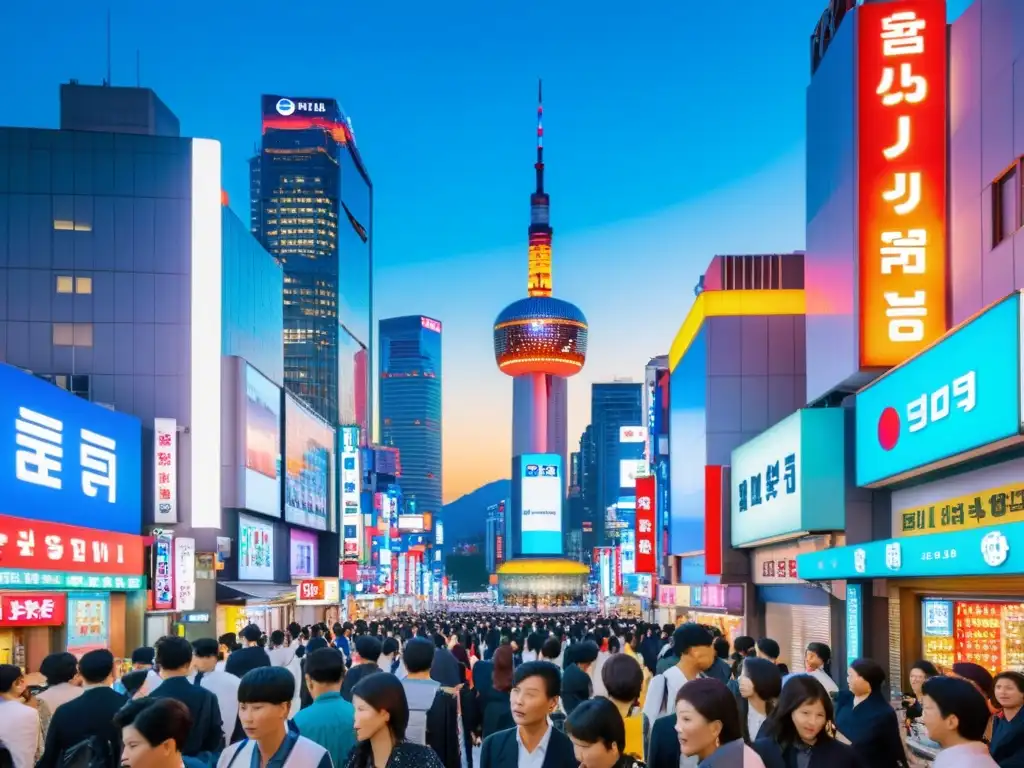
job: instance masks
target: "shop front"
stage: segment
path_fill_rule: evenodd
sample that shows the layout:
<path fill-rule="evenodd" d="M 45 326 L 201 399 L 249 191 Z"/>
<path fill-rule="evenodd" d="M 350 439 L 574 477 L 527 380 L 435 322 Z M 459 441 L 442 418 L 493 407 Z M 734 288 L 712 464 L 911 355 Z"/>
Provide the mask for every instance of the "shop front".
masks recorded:
<path fill-rule="evenodd" d="M 247 625 L 255 624 L 267 635 L 276 630 L 286 630 L 289 623 L 293 621 L 296 593 L 294 584 L 275 582 L 275 554 L 277 526 L 273 520 L 261 519 L 245 514 L 238 514 L 237 563 L 237 581 L 218 581 L 216 588 L 216 621 L 217 633 L 238 632 Z"/>
<path fill-rule="evenodd" d="M 848 487 L 845 469 L 845 413 L 843 408 L 800 409 L 731 453 L 730 526 L 732 547 L 751 550 L 752 579 L 756 587 L 756 614 L 765 636 L 776 640 L 782 648 L 781 661 L 793 668 L 801 668 L 807 643 L 820 642 L 833 646 L 831 593 L 797 578 L 796 555 L 826 548 L 835 544 L 832 532 L 844 530 Z"/>
<path fill-rule="evenodd" d="M 338 579 L 316 578 L 300 580 L 295 589 L 295 621 L 304 626 L 322 622 L 326 623 L 330 627 L 339 620 L 340 612 L 340 584 Z"/>
<path fill-rule="evenodd" d="M 1021 297 L 1016 292 L 955 329 L 932 346 L 866 387 L 856 397 L 857 485 L 889 490 L 891 538 L 798 556 L 798 575 L 809 580 L 844 579 L 868 596 L 882 594 L 889 598 L 889 634 L 900 642 L 890 650 L 890 673 L 905 686 L 909 663 L 923 657 L 943 666 L 960 661 L 976 662 L 995 672 L 1007 669 L 1024 670 L 1024 463 L 1021 457 Z"/>
<path fill-rule="evenodd" d="M 672 623 L 678 626 L 683 623 L 690 622 L 716 627 L 730 640 L 745 633 L 745 588 L 741 585 L 659 585 L 658 590 L 658 602 L 662 612 L 658 619 L 665 619 L 661 624 Z"/>

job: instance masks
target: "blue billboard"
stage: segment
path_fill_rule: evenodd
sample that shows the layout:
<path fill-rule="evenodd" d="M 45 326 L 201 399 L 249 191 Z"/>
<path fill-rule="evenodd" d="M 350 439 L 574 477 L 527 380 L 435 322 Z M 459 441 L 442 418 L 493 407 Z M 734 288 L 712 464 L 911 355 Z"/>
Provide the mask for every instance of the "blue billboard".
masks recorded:
<path fill-rule="evenodd" d="M 671 374 L 669 388 L 669 453 L 671 461 L 669 468 L 670 485 L 669 552 L 676 553 L 699 551 L 704 549 L 705 491 L 705 467 L 707 463 L 707 396 L 707 328 L 705 324 L 695 336 L 690 346 Z"/>
<path fill-rule="evenodd" d="M 1015 575 L 1024 573 L 1024 521 L 1000 526 L 868 542 L 863 544 L 829 549 L 797 556 L 797 572 L 800 579 L 812 581 L 852 579 L 998 575 Z"/>
<path fill-rule="evenodd" d="M 95 405 L 9 365 L 0 363 L 0 424 L 7 437 L 0 436 L 0 486 L 3 490 L 3 513 L 25 518 L 139 535 L 142 522 L 141 424 L 136 418 Z"/>
<path fill-rule="evenodd" d="M 562 555 L 563 533 L 562 515 L 563 497 L 563 488 L 561 456 L 557 454 L 525 454 L 520 457 L 520 507 L 521 555 Z"/>
<path fill-rule="evenodd" d="M 856 474 L 858 486 L 874 485 L 929 467 L 957 455 L 1019 434 L 1021 419 L 1021 318 L 1020 293 L 1015 293 L 959 327 L 931 347 L 874 382 L 856 395 Z"/>

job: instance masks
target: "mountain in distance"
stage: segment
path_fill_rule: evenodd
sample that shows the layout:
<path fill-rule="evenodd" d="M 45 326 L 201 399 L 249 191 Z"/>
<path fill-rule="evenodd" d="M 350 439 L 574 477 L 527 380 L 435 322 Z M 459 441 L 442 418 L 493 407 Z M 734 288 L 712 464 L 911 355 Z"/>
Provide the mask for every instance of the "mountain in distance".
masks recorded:
<path fill-rule="evenodd" d="M 511 479 L 500 479 L 486 484 L 443 506 L 442 511 L 445 539 L 444 548 L 449 550 L 456 540 L 478 537 L 484 537 L 486 530 L 486 508 L 503 500 L 508 500 L 511 492 Z"/>

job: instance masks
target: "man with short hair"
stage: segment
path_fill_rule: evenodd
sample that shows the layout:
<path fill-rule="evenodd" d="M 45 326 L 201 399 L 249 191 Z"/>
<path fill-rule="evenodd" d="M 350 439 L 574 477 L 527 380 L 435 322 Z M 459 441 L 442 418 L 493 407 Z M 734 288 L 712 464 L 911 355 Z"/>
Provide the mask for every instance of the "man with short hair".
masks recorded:
<path fill-rule="evenodd" d="M 998 768 L 996 761 L 991 757 L 988 747 L 983 741 L 990 717 L 988 705 L 984 697 L 973 684 L 966 680 L 949 677 L 937 676 L 926 680 L 923 685 L 922 720 L 931 739 L 943 747 L 932 764 L 936 768 Z"/>
<path fill-rule="evenodd" d="M 479 768 L 540 768 L 545 765 L 560 768 L 572 768 L 580 764 L 575 757 L 572 743 L 566 735 L 552 726 L 550 716 L 557 710 L 561 687 L 561 675 L 559 669 L 549 662 L 535 661 L 521 664 L 515 671 L 510 700 L 515 727 L 492 734 L 485 739 L 481 748 Z"/>
<path fill-rule="evenodd" d="M 234 740 L 232 736 L 234 732 L 241 734 L 237 716 L 238 704 L 237 694 L 239 683 L 238 677 L 218 668 L 219 642 L 212 638 L 202 638 L 192 642 L 195 673 L 192 679 L 193 685 L 199 685 L 215 695 L 221 712 L 223 730 L 226 744 Z"/>
<path fill-rule="evenodd" d="M 572 663 L 567 665 L 563 670 L 560 691 L 564 710 L 567 716 L 581 703 L 589 699 L 593 695 L 594 687 L 591 670 L 599 656 L 599 647 L 594 640 L 585 640 L 572 646 Z"/>
<path fill-rule="evenodd" d="M 194 685 L 189 679 L 193 655 L 192 645 L 184 637 L 169 636 L 159 639 L 156 645 L 156 659 L 162 683 L 149 694 L 152 698 L 173 698 L 185 704 L 190 711 L 193 725 L 182 751 L 185 756 L 208 759 L 220 751 L 224 743 L 224 734 L 222 718 L 217 698 L 213 693 L 200 686 Z"/>
<path fill-rule="evenodd" d="M 308 654 L 304 659 L 305 681 L 313 700 L 311 705 L 299 711 L 293 719 L 300 733 L 326 749 L 336 767 L 344 768 L 349 754 L 356 742 L 354 735 L 354 706 L 341 696 L 342 681 L 345 675 L 345 659 L 339 648 L 323 648 Z"/>
<path fill-rule="evenodd" d="M 225 671 L 240 678 L 253 669 L 266 666 L 272 666 L 270 658 L 266 650 L 258 645 L 263 632 L 255 624 L 250 624 L 243 628 L 239 635 L 242 641 L 243 647 L 232 652 L 228 658 L 225 667 Z"/>
<path fill-rule="evenodd" d="M 705 627 L 695 623 L 684 623 L 675 630 L 672 637 L 673 651 L 679 659 L 676 665 L 655 676 L 650 683 L 646 697 L 643 712 L 652 723 L 665 714 L 671 713 L 678 692 L 684 683 L 705 676 L 705 671 L 714 663 L 713 636 Z"/>
<path fill-rule="evenodd" d="M 431 667 L 436 650 L 434 644 L 426 638 L 417 637 L 409 640 L 403 652 L 403 660 L 407 675 L 402 679 L 409 710 L 409 718 L 406 735 L 409 741 L 432 747 L 445 766 L 458 766 L 460 762 L 458 735 L 458 710 L 455 695 L 445 691 L 437 681 L 431 679 Z"/>
<path fill-rule="evenodd" d="M 69 757 L 72 750 L 87 749 L 98 758 L 107 760 L 113 766 L 121 755 L 120 732 L 113 724 L 113 716 L 129 701 L 126 697 L 114 691 L 111 686 L 113 682 L 114 657 L 108 649 L 98 649 L 85 653 L 79 662 L 78 671 L 83 681 L 82 693 L 74 699 L 67 701 L 54 711 L 47 731 L 44 752 L 37 764 L 37 768 L 55 768 L 63 763 L 65 757 Z"/>
<path fill-rule="evenodd" d="M 369 674 L 381 673 L 377 662 L 381 652 L 381 642 L 375 637 L 368 635 L 358 635 L 355 640 L 355 650 L 353 654 L 353 659 L 354 664 L 345 676 L 341 692 L 346 701 L 352 702 L 352 690 L 359 681 Z"/>

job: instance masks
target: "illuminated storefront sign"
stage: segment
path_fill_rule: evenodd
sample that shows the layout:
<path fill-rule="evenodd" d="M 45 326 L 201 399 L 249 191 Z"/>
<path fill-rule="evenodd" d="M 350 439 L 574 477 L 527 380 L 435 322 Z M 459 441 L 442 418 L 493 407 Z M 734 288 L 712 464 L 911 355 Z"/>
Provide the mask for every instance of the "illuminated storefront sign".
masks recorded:
<path fill-rule="evenodd" d="M 154 420 L 154 522 L 159 525 L 178 522 L 177 508 L 177 423 L 175 419 L 158 418 Z"/>
<path fill-rule="evenodd" d="M 118 591 L 134 591 L 142 588 L 144 580 L 143 575 L 127 576 L 112 576 L 94 573 L 42 572 L 34 570 L 6 569 L 0 569 L 0 587 L 27 587 L 36 588 L 43 587 L 63 589 L 100 589 Z"/>
<path fill-rule="evenodd" d="M 75 524 L 88 523 L 125 534 L 138 534 L 141 529 L 142 480 L 141 425 L 137 419 L 93 404 L 11 366 L 0 363 L 0 473 L 0 485 L 3 489 L 4 511 L 54 523 Z"/>
<path fill-rule="evenodd" d="M 861 657 L 862 649 L 863 620 L 862 599 L 863 588 L 861 584 L 848 584 L 846 588 L 847 649 L 847 666 Z"/>
<path fill-rule="evenodd" d="M 1021 422 L 1020 353 L 1021 296 L 1015 293 L 950 332 L 941 341 L 873 382 L 856 395 L 856 485 L 869 486 L 895 481 L 939 465 L 954 457 L 1019 435 Z"/>
<path fill-rule="evenodd" d="M 195 609 L 196 574 L 195 563 L 196 550 L 194 538 L 174 538 L 174 547 L 175 577 L 174 581 L 175 611 L 190 611 Z"/>
<path fill-rule="evenodd" d="M 144 572 L 143 538 L 139 536 L 17 518 L 0 515 L 0 561 L 5 569 L 47 571 L 89 572 L 102 574 L 137 575 Z"/>
<path fill-rule="evenodd" d="M 361 552 L 361 537 L 362 519 L 360 502 L 361 482 L 359 447 L 359 427 L 341 427 L 342 436 L 341 457 L 341 490 L 343 537 L 343 558 L 345 562 L 358 562 Z"/>
<path fill-rule="evenodd" d="M 171 610 L 174 606 L 173 565 L 173 538 L 171 532 L 154 532 L 154 567 L 153 590 L 153 610 Z"/>
<path fill-rule="evenodd" d="M 296 605 L 318 605 L 337 604 L 340 598 L 340 587 L 338 579 L 329 579 L 318 578 L 302 580 L 296 587 Z"/>
<path fill-rule="evenodd" d="M 66 608 L 66 595 L 54 593 L 22 593 L 15 595 L 0 595 L 0 626 L 7 627 L 26 626 L 59 626 L 65 624 Z"/>
<path fill-rule="evenodd" d="M 656 574 L 657 567 L 655 523 L 657 516 L 656 482 L 654 476 L 637 478 L 636 482 L 635 531 L 635 572 L 639 574 Z"/>
<path fill-rule="evenodd" d="M 860 284 L 860 364 L 863 369 L 897 365 L 939 338 L 946 331 L 946 154 L 947 34 L 945 0 L 907 0 L 860 5 L 857 12 L 858 47 L 857 100 Z"/>
<path fill-rule="evenodd" d="M 845 526 L 844 411 L 840 408 L 817 408 L 798 411 L 733 451 L 731 458 L 731 544 L 736 547 L 747 546 L 778 537 L 796 535 L 809 531 L 843 530 Z"/>
<path fill-rule="evenodd" d="M 423 316 L 421 318 L 421 327 L 430 331 L 440 333 L 442 332 L 442 325 L 440 321 Z"/>
<path fill-rule="evenodd" d="M 776 585 L 805 583 L 798 577 L 797 564 L 797 556 L 804 553 L 816 552 L 829 546 L 829 537 L 819 535 L 780 545 L 756 548 L 753 553 L 753 582 L 758 585 Z"/>

